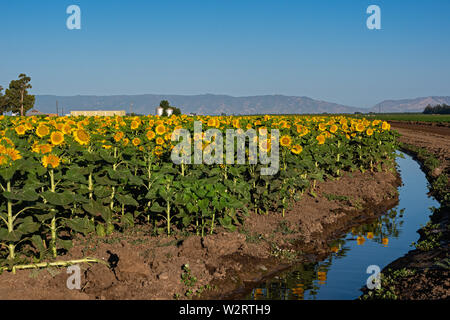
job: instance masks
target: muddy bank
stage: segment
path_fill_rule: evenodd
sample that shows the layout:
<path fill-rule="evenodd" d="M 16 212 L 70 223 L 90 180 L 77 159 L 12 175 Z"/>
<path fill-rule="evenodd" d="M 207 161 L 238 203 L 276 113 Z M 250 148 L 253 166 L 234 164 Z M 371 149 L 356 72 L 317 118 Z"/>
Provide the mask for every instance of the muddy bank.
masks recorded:
<path fill-rule="evenodd" d="M 331 251 L 328 242 L 361 222 L 381 214 L 398 202 L 397 188 L 400 184 L 398 175 L 393 169 L 383 172 L 349 173 L 338 180 L 326 181 L 318 185 L 314 194 L 305 194 L 286 214 L 284 218 L 278 213 L 263 215 L 251 214 L 237 232 L 228 232 L 221 230 L 204 238 L 180 234 L 169 236 L 150 237 L 150 227 L 142 227 L 104 238 L 93 237 L 77 238 L 74 242 L 75 246 L 61 260 L 83 257 L 96 257 L 108 262 L 114 268 L 109 268 L 102 264 L 82 265 L 81 290 L 68 290 L 66 284 L 68 276 L 65 269 L 21 270 L 15 275 L 6 272 L 0 275 L 0 299 L 183 299 L 195 297 L 210 298 L 230 297 L 236 289 L 245 289 L 246 284 L 260 279 L 300 261 L 310 261 L 328 255 Z"/>
<path fill-rule="evenodd" d="M 418 230 L 420 238 L 415 245 L 416 249 L 396 260 L 382 270 L 383 278 L 381 290 L 371 292 L 364 290 L 363 299 L 380 298 L 409 300 L 438 299 L 450 299 L 450 283 L 449 272 L 450 268 L 449 245 L 450 232 L 449 223 L 450 204 L 449 199 L 450 186 L 448 174 L 450 170 L 450 143 L 448 135 L 424 131 L 420 127 L 415 130 L 392 124 L 394 129 L 400 132 L 403 151 L 411 155 L 420 163 L 430 184 L 430 192 L 440 203 L 441 207 L 435 210 L 426 226 Z"/>

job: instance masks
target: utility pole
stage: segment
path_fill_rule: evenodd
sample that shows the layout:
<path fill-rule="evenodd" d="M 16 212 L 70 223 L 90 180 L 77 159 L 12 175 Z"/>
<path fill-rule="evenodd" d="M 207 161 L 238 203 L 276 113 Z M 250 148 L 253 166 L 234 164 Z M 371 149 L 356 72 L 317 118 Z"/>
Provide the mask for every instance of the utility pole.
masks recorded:
<path fill-rule="evenodd" d="M 130 103 L 130 116 L 132 113 L 133 103 Z"/>
<path fill-rule="evenodd" d="M 56 101 L 56 112 L 57 116 L 59 116 L 58 103 L 57 99 Z"/>
<path fill-rule="evenodd" d="M 64 116 L 64 107 L 62 107 L 61 117 L 62 116 Z"/>

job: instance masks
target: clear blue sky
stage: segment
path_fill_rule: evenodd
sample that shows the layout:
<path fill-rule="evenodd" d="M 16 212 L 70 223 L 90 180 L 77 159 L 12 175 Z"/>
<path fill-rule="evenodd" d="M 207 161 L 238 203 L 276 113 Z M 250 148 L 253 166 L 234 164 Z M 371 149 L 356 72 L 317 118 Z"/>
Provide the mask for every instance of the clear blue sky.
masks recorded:
<path fill-rule="evenodd" d="M 161 0 L 155 1 L 133 0 L 62 0 L 22 1 L 0 0 L 0 84 L 4 87 L 22 71 L 32 77 L 32 94 L 52 94 L 61 95 L 94 94 L 98 95 L 154 93 L 169 94 L 228 94 L 238 96 L 268 94 L 301 95 L 359 107 L 371 106 L 385 99 L 409 98 L 432 95 L 450 95 L 450 0 L 391 0 L 387 1 L 331 0 L 194 0 Z M 72 4 L 80 5 L 81 10 L 82 30 L 68 30 L 66 26 L 66 8 Z M 367 30 L 366 25 L 366 8 L 371 4 L 380 5 L 382 30 Z"/>

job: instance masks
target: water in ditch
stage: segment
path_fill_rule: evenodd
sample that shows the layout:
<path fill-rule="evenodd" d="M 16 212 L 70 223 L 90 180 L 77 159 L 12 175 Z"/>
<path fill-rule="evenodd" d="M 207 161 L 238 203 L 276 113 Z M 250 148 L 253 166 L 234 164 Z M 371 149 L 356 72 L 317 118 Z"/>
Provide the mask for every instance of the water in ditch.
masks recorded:
<path fill-rule="evenodd" d="M 403 184 L 399 189 L 399 205 L 391 210 L 372 223 L 359 226 L 341 238 L 331 243 L 332 255 L 322 262 L 302 264 L 258 285 L 251 293 L 241 298 L 258 300 L 267 299 L 298 299 L 302 300 L 321 299 L 357 299 L 361 294 L 360 289 L 366 285 L 367 278 L 374 272 L 367 273 L 367 267 L 374 265 L 382 269 L 389 263 L 402 256 L 412 249 L 411 243 L 418 240 L 419 236 L 417 230 L 428 222 L 431 212 L 430 208 L 440 206 L 437 201 L 427 195 L 428 191 L 427 180 L 418 163 L 404 153 L 404 158 L 398 158 L 397 163 Z"/>

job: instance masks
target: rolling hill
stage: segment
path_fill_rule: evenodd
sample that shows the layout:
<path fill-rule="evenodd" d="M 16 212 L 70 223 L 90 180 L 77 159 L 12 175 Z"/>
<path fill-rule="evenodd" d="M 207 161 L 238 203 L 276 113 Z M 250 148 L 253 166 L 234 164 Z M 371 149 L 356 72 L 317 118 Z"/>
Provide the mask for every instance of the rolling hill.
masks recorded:
<path fill-rule="evenodd" d="M 133 104 L 132 108 L 132 112 L 142 114 L 154 114 L 156 108 L 161 100 L 167 100 L 173 105 L 180 108 L 183 113 L 189 113 L 219 115 L 223 113 L 228 115 L 263 114 L 293 114 L 316 113 L 353 113 L 361 109 L 324 101 L 315 100 L 307 97 L 303 97 L 276 95 L 272 95 L 241 97 L 235 97 L 227 95 L 215 95 L 211 94 L 197 95 L 165 95 L 145 94 L 143 95 L 124 95 L 102 96 L 68 96 L 36 95 L 36 101 L 35 108 L 43 112 L 50 113 L 54 113 L 56 109 L 56 101 L 58 101 L 59 107 L 64 109 L 64 113 L 68 113 L 73 110 L 125 110 L 130 113 L 130 105 Z"/>

